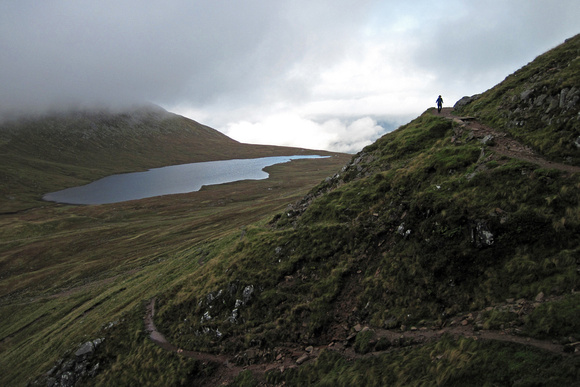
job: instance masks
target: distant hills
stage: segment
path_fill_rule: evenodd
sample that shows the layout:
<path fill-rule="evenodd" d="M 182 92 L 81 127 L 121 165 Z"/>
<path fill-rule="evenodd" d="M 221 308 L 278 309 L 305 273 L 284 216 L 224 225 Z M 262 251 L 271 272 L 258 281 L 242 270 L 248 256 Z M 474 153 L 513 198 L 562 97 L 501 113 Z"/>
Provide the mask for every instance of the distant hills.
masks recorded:
<path fill-rule="evenodd" d="M 283 155 L 320 153 L 296 148 L 242 144 L 211 128 L 153 105 L 122 112 L 98 111 L 74 111 L 0 123 L 0 207 L 5 211 L 28 207 L 45 193 L 60 189 L 83 184 L 107 175 L 185 163 L 240 158 L 250 158 Z"/>

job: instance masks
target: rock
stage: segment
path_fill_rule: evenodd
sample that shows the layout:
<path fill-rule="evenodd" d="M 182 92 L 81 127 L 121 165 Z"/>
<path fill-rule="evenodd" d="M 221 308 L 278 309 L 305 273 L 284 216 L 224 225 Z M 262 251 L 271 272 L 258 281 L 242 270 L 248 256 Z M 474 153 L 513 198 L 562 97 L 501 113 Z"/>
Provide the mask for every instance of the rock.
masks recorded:
<path fill-rule="evenodd" d="M 95 350 L 95 346 L 92 341 L 90 341 L 85 343 L 75 352 L 75 356 L 80 357 L 81 357 L 88 354 L 92 354 Z"/>
<path fill-rule="evenodd" d="M 209 312 L 210 311 L 206 311 L 201 318 L 201 321 L 199 322 L 204 323 L 206 321 L 208 321 L 212 319 L 212 317 Z"/>
<path fill-rule="evenodd" d="M 477 221 L 475 225 L 471 230 L 472 242 L 478 247 L 491 246 L 494 242 L 494 236 L 489 229 L 484 221 Z"/>
<path fill-rule="evenodd" d="M 307 347 L 306 347 L 305 351 L 309 353 L 310 353 L 314 350 L 313 346 L 309 346 Z"/>
<path fill-rule="evenodd" d="M 477 94 L 470 97 L 469 96 L 465 96 L 455 103 L 454 108 L 456 110 L 461 110 L 462 108 L 478 99 L 480 96 L 480 94 Z"/>
<path fill-rule="evenodd" d="M 580 136 L 578 136 L 575 141 L 574 144 L 577 148 L 580 148 Z"/>
<path fill-rule="evenodd" d="M 569 90 L 568 88 L 565 88 L 561 90 L 560 95 L 559 104 L 559 108 L 565 108 L 566 96 Z"/>
<path fill-rule="evenodd" d="M 249 285 L 244 288 L 242 296 L 244 304 L 248 302 L 251 298 L 252 295 L 254 291 L 254 287 L 253 285 Z"/>
<path fill-rule="evenodd" d="M 360 332 L 362 330 L 362 326 L 360 324 L 356 324 L 353 328 L 356 332 Z"/>
<path fill-rule="evenodd" d="M 536 296 L 535 300 L 536 302 L 540 302 L 543 301 L 543 300 L 545 296 L 543 292 L 541 292 Z"/>
<path fill-rule="evenodd" d="M 305 361 L 309 359 L 309 355 L 307 354 L 303 354 L 303 355 L 299 357 L 296 361 L 296 364 L 300 365 L 305 362 Z"/>
<path fill-rule="evenodd" d="M 545 113 L 548 114 L 556 108 L 557 108 L 559 104 L 559 99 L 557 98 L 551 97 L 547 100 L 549 100 L 549 105 Z"/>
<path fill-rule="evenodd" d="M 520 98 L 521 100 L 525 100 L 529 99 L 532 94 L 534 91 L 534 89 L 529 89 L 527 90 L 526 90 L 521 93 L 520 94 Z"/>
<path fill-rule="evenodd" d="M 536 99 L 534 102 L 536 106 L 541 106 L 544 102 L 545 100 L 548 96 L 546 94 L 542 94 L 537 98 Z"/>
<path fill-rule="evenodd" d="M 484 145 L 493 145 L 494 143 L 494 136 L 492 135 L 487 135 L 482 139 L 479 141 Z"/>
<path fill-rule="evenodd" d="M 47 386 L 73 386 L 78 385 L 83 378 L 96 376 L 99 370 L 100 365 L 98 362 L 94 362 L 93 355 L 96 349 L 104 340 L 104 338 L 98 338 L 94 340 L 86 342 L 80 346 L 74 354 L 75 356 L 65 360 L 62 359 L 57 362 L 46 375 L 45 382 Z"/>

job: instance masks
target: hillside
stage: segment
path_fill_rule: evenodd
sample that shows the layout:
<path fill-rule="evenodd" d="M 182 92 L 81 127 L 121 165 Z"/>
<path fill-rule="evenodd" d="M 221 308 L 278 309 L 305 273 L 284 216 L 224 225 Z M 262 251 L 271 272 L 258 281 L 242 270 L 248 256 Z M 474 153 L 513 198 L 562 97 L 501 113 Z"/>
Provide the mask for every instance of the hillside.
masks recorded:
<path fill-rule="evenodd" d="M 456 109 L 460 114 L 475 115 L 483 122 L 503 131 L 551 159 L 580 167 L 580 160 L 578 150 L 580 146 L 580 123 L 578 113 L 580 102 L 580 35 L 576 35 L 560 46 L 548 52 L 509 76 L 500 84 L 483 94 L 465 98 L 458 102 Z"/>
<path fill-rule="evenodd" d="M 26 118 L 0 123 L 0 204 L 1 212 L 15 211 L 36 206 L 41 196 L 46 193 L 73 186 L 78 186 L 111 174 L 139 171 L 157 167 L 194 162 L 241 158 L 251 158 L 281 155 L 320 153 L 294 148 L 242 144 L 213 129 L 181 116 L 166 111 L 159 107 L 151 105 L 120 112 L 102 111 L 75 111 L 51 114 L 46 116 Z"/>
<path fill-rule="evenodd" d="M 2 332 L 2 354 L 11 371 L 4 381 L 33 381 L 39 385 L 78 380 L 80 385 L 378 385 L 434 385 L 457 386 L 506 385 L 577 385 L 580 378 L 580 293 L 580 174 L 577 163 L 580 152 L 570 141 L 579 135 L 579 104 L 567 100 L 579 74 L 578 35 L 541 56 L 493 88 L 439 115 L 432 109 L 376 141 L 308 190 L 279 197 L 269 206 L 270 195 L 252 201 L 259 190 L 241 184 L 215 191 L 172 201 L 158 199 L 122 206 L 51 210 L 57 220 L 50 223 L 33 216 L 13 222 L 21 228 L 10 233 L 5 249 L 21 264 L 12 266 L 12 287 L 24 277 L 31 283 L 4 297 L 0 312 L 11 317 Z M 52 269 L 50 262 L 40 270 L 27 272 L 27 255 L 41 250 L 55 260 L 63 259 L 58 251 L 72 251 L 91 268 L 77 268 L 72 279 L 59 279 L 57 270 L 53 275 L 58 284 L 46 291 L 32 278 Z M 540 81 L 541 101 L 558 100 L 558 108 L 536 110 Z M 276 185 L 264 182 L 259 192 L 289 183 L 279 176 Z M 230 199 L 229 210 L 214 214 L 214 209 Z M 243 203 L 232 192 L 246 186 Z M 116 255 L 112 261 L 96 260 L 107 253 Z M 73 235 L 77 227 L 85 231 L 82 239 Z M 30 377 L 18 364 L 29 364 Z M 550 125 L 539 124 L 546 114 Z M 98 277 L 102 266 L 108 276 Z M 30 241 L 20 242 L 25 231 Z"/>
<path fill-rule="evenodd" d="M 0 177 L 0 368 L 0 385 L 24 385 L 42 373 L 79 341 L 99 331 L 103 324 L 123 319 L 126 314 L 140 305 L 143 298 L 150 298 L 172 285 L 185 257 L 203 246 L 283 209 L 287 204 L 300 198 L 323 178 L 334 173 L 350 159 L 350 155 L 283 147 L 241 144 L 205 126 L 154 107 L 123 112 L 71 112 L 45 117 L 4 123 L 1 128 Z M 204 187 L 200 191 L 100 206 L 73 206 L 41 201 L 41 196 L 50 191 L 88 182 L 108 174 L 140 170 L 174 163 L 295 154 L 329 154 L 331 158 L 294 161 L 268 167 L 269 179 L 257 181 L 243 181 Z"/>
<path fill-rule="evenodd" d="M 284 359 L 311 359 L 310 366 L 268 374 L 267 380 L 299 385 L 308 381 L 343 385 L 362 384 L 415 383 L 464 385 L 529 383 L 536 379 L 552 385 L 578 379 L 580 360 L 562 355 L 564 350 L 574 352 L 575 347 L 561 347 L 557 359 L 552 353 L 485 340 L 445 339 L 434 344 L 393 353 L 384 350 L 426 341 L 428 336 L 454 325 L 471 326 L 469 337 L 483 337 L 487 331 L 576 345 L 580 334 L 578 296 L 580 253 L 579 170 L 550 167 L 500 152 L 499 139 L 479 137 L 474 129 L 464 123 L 474 117 L 456 121 L 428 112 L 364 149 L 338 174 L 325 180 L 300 202 L 273 219 L 268 226 L 255 227 L 209 262 L 197 273 L 157 299 L 155 325 L 178 348 L 228 354 L 238 364 L 267 363 L 284 366 Z M 534 146 L 537 160 L 555 159 L 572 166 L 580 152 L 569 140 L 579 136 L 578 105 L 565 99 L 576 92 L 562 92 L 579 72 L 578 36 L 540 57 L 468 105 L 458 114 L 475 116 L 479 125 L 487 124 L 522 148 Z M 550 128 L 540 130 L 530 110 L 529 121 L 518 121 L 517 131 L 507 124 L 494 126 L 513 108 L 516 115 L 519 105 L 504 105 L 538 79 L 546 79 L 546 95 L 558 91 L 565 104 L 549 114 Z M 374 352 L 378 357 L 349 364 L 346 350 L 352 346 L 359 353 Z M 427 356 L 433 368 L 419 370 L 409 358 Z M 410 330 L 426 333 L 399 340 L 397 334 Z M 303 348 L 328 348 L 319 358 Z M 536 146 L 540 143 L 560 144 L 560 148 Z M 392 332 L 397 340 L 382 340 Z"/>

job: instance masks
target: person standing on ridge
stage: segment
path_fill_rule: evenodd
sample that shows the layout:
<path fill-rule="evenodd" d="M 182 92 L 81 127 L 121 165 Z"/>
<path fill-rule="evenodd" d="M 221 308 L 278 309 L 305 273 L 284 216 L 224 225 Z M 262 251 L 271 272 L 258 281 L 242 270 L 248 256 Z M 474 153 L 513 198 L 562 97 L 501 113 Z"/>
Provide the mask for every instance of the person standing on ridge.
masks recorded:
<path fill-rule="evenodd" d="M 441 95 L 440 94 L 436 101 L 438 113 L 440 113 L 442 108 L 443 100 Z"/>

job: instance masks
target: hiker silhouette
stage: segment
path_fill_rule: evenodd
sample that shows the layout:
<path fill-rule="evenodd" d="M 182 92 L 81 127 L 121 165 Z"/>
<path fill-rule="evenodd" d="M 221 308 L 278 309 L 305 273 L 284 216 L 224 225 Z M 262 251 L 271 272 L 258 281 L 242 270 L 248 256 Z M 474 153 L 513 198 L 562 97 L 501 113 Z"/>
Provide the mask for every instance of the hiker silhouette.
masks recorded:
<path fill-rule="evenodd" d="M 440 94 L 436 101 L 438 113 L 440 113 L 442 108 L 443 100 L 441 95 Z"/>

